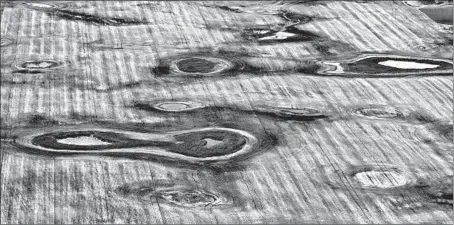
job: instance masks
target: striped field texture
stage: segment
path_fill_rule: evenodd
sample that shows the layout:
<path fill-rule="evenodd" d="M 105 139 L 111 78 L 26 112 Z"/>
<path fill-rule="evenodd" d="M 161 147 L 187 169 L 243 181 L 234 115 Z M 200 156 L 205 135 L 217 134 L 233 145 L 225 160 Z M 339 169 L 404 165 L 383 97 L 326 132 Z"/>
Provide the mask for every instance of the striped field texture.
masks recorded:
<path fill-rule="evenodd" d="M 2 2 L 1 38 L 13 42 L 1 47 L 1 121 L 2 125 L 1 166 L 1 224 L 50 224 L 199 223 L 439 223 L 452 224 L 452 203 L 443 205 L 425 195 L 425 185 L 437 190 L 452 189 L 452 140 L 453 78 L 449 76 L 427 76 L 379 78 L 314 76 L 286 69 L 303 60 L 348 59 L 363 53 L 381 53 L 432 58 L 452 59 L 452 47 L 433 47 L 451 34 L 416 8 L 397 1 L 325 1 L 319 4 L 300 4 L 288 2 L 252 2 L 164 1 L 150 2 L 128 1 L 69 1 L 43 2 L 66 10 L 107 18 L 122 18 L 142 22 L 135 25 L 114 26 L 62 18 L 46 9 L 17 2 Z M 311 123 L 274 119 L 257 114 L 247 118 L 259 128 L 277 135 L 278 141 L 272 148 L 248 159 L 240 168 L 220 172 L 204 168 L 177 166 L 158 161 L 91 155 L 51 156 L 31 153 L 14 145 L 14 138 L 24 130 L 51 130 L 53 126 L 104 121 L 119 123 L 171 123 L 172 119 L 132 107 L 133 103 L 152 101 L 158 99 L 189 99 L 215 106 L 211 116 L 219 121 L 242 121 L 222 111 L 225 105 L 252 111 L 260 106 L 313 107 L 329 113 L 333 118 Z M 248 63 L 269 70 L 266 74 L 241 73 L 232 76 L 191 79 L 179 78 L 163 78 L 151 70 L 163 60 L 200 52 L 211 52 L 218 49 L 245 52 L 254 56 L 245 59 Z M 121 185 L 148 180 L 175 180 L 202 190 L 209 190 L 223 187 L 237 194 L 232 207 L 182 207 L 161 202 L 146 202 L 118 195 L 114 190 Z M 303 14 L 316 19 L 296 26 L 324 38 L 317 42 L 294 42 L 263 45 L 242 40 L 242 30 L 253 27 L 268 28 L 289 23 L 273 13 L 281 10 Z M 420 182 L 418 187 L 398 186 L 400 181 L 390 177 L 391 188 L 377 189 L 359 188 L 347 173 L 351 167 L 369 165 L 379 170 L 390 165 L 404 171 L 405 179 Z M 423 116 L 427 122 L 410 118 L 373 118 L 354 114 L 356 109 L 371 106 L 393 106 Z M 14 68 L 15 63 L 32 59 L 51 59 L 63 62 L 63 66 L 44 73 L 17 73 Z M 451 125 L 451 138 L 443 138 L 432 128 L 435 123 Z M 33 116 L 56 122 L 40 123 L 32 128 L 26 124 Z M 330 47 L 330 55 L 322 54 L 316 44 Z M 218 6 L 240 8 L 243 12 L 235 12 Z M 426 138 L 421 137 L 421 133 L 433 133 Z"/>

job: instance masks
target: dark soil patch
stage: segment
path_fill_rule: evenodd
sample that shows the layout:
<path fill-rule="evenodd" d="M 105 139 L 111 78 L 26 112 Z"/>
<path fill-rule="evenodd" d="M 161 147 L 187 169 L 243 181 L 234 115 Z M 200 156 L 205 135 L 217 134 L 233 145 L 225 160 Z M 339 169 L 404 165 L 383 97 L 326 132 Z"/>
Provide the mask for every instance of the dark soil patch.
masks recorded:
<path fill-rule="evenodd" d="M 450 6 L 430 7 L 424 7 L 419 9 L 420 11 L 424 13 L 430 18 L 436 22 L 441 24 L 452 25 L 453 25 L 453 9 L 452 5 Z"/>
<path fill-rule="evenodd" d="M 10 45 L 14 43 L 14 39 L 6 37 L 1 37 L 0 43 L 0 47 L 5 47 Z"/>
<path fill-rule="evenodd" d="M 300 25 L 301 24 L 307 23 L 315 19 L 315 17 L 313 17 L 297 13 L 293 12 L 284 11 L 279 14 L 281 17 L 287 20 L 294 21 L 298 20 Z"/>
<path fill-rule="evenodd" d="M 184 72 L 195 73 L 199 72 L 200 73 L 208 73 L 212 71 L 215 67 L 217 63 L 205 59 L 199 58 L 188 58 L 190 59 L 185 59 L 181 60 L 176 63 L 178 68 L 182 71 Z"/>
<path fill-rule="evenodd" d="M 221 9 L 223 10 L 232 12 L 237 13 L 241 13 L 243 12 L 239 9 L 232 8 L 228 6 L 215 6 L 213 7 Z"/>
<path fill-rule="evenodd" d="M 33 8 L 44 12 L 50 16 L 54 16 L 63 19 L 75 21 L 79 21 L 96 24 L 100 25 L 113 26 L 119 26 L 136 25 L 145 24 L 144 22 L 135 20 L 134 19 L 116 18 L 105 17 L 96 15 L 92 15 L 80 12 L 78 12 L 62 9 L 43 9 Z"/>
<path fill-rule="evenodd" d="M 246 139 L 241 135 L 233 132 L 219 131 L 196 131 L 192 133 L 182 134 L 175 136 L 176 140 L 183 143 L 172 146 L 169 150 L 170 151 L 178 153 L 189 156 L 198 157 L 208 157 L 225 155 L 233 153 L 241 149 L 246 143 Z M 204 139 L 211 139 L 222 142 L 213 146 L 207 146 L 207 141 Z"/>
<path fill-rule="evenodd" d="M 11 72 L 13 73 L 28 74 L 42 74 L 46 72 L 39 70 L 29 70 L 25 69 L 23 70 L 15 70 Z"/>

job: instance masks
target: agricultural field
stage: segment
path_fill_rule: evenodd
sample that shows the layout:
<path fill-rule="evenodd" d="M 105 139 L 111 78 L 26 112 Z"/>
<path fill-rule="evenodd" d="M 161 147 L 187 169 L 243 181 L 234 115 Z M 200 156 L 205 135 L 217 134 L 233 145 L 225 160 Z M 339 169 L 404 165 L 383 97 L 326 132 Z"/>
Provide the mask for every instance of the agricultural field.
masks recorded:
<path fill-rule="evenodd" d="M 301 223 L 348 224 L 453 223 L 453 54 L 452 1 L 309 1 L 45 1 L 5 1 L 1 0 L 1 163 L 0 224 L 236 224 Z"/>

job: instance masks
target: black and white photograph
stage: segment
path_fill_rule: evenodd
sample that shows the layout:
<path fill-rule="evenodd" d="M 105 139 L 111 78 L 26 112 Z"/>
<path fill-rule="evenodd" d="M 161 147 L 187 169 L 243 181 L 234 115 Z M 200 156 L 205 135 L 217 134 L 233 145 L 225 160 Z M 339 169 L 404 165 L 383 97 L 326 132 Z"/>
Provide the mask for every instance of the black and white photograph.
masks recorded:
<path fill-rule="evenodd" d="M 81 1 L 28 1 L 0 0 L 1 62 L 0 89 L 0 224 L 453 224 L 453 0 L 316 0 L 220 1 L 191 0 L 173 1 Z"/>

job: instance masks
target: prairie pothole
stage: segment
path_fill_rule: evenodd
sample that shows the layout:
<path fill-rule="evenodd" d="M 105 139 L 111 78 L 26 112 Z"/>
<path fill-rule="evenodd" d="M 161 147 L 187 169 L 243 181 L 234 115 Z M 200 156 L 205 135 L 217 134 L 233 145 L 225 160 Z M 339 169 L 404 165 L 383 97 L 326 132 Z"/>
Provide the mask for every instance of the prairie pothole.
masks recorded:
<path fill-rule="evenodd" d="M 297 35 L 293 33 L 283 32 L 278 32 L 270 36 L 267 36 L 257 39 L 259 41 L 263 41 L 280 40 L 284 40 L 289 38 L 294 37 Z"/>
<path fill-rule="evenodd" d="M 452 2 L 452 0 L 412 0 L 410 1 L 403 1 L 404 4 L 415 7 L 422 7 L 439 6 L 448 5 L 450 1 Z"/>
<path fill-rule="evenodd" d="M 293 26 L 288 26 L 278 31 L 274 30 L 258 29 L 245 29 L 243 35 L 246 39 L 256 41 L 259 43 L 264 44 L 282 43 L 289 42 L 301 42 L 312 41 L 320 38 L 318 35 L 311 32 L 299 29 L 292 25 Z"/>
<path fill-rule="evenodd" d="M 339 169 L 328 167 L 323 167 L 322 177 L 324 181 L 336 188 L 347 188 L 344 183 L 347 181 L 351 187 L 365 190 L 377 193 L 383 193 L 394 194 L 400 190 L 409 190 L 413 188 L 418 188 L 420 181 L 417 177 L 412 176 L 412 174 L 409 170 L 403 169 L 393 165 L 383 164 L 368 164 L 364 165 L 357 165 Z"/>
<path fill-rule="evenodd" d="M 55 61 L 48 60 L 45 60 L 41 61 L 35 61 L 25 62 L 21 64 L 21 67 L 27 69 L 47 69 L 55 67 L 59 65 L 59 63 Z"/>
<path fill-rule="evenodd" d="M 254 111 L 255 113 L 262 114 L 279 118 L 289 120 L 306 121 L 310 121 L 318 119 L 320 119 L 328 117 L 328 116 L 323 113 L 319 110 L 314 108 L 304 107 L 293 108 L 289 107 L 276 107 L 258 106 Z"/>
<path fill-rule="evenodd" d="M 39 59 L 35 60 L 20 60 L 14 63 L 14 66 L 16 70 L 17 68 L 17 72 L 26 73 L 42 73 L 40 72 L 51 70 L 56 68 L 62 65 L 64 63 L 55 60 L 49 59 Z"/>
<path fill-rule="evenodd" d="M 244 37 L 249 40 L 257 40 L 261 38 L 264 38 L 268 36 L 271 36 L 277 32 L 277 31 L 269 29 L 261 28 L 246 28 L 245 30 L 244 28 L 243 35 Z"/>
<path fill-rule="evenodd" d="M 439 65 L 424 63 L 408 61 L 407 61 L 388 60 L 379 62 L 377 63 L 380 65 L 397 68 L 400 69 L 432 69 L 437 68 L 440 66 Z"/>
<path fill-rule="evenodd" d="M 132 197 L 145 202 L 153 202 L 158 201 L 164 203 L 186 207 L 226 206 L 230 207 L 235 205 L 231 198 L 230 190 L 226 190 L 220 186 L 216 186 L 217 189 L 201 189 L 187 184 L 187 182 L 175 180 L 176 179 L 168 180 L 162 180 L 158 179 L 156 180 L 147 180 L 129 183 L 119 186 L 115 188 L 115 193 L 128 198 Z M 224 185 L 229 181 L 225 181 Z"/>
<path fill-rule="evenodd" d="M 407 72 L 411 73 L 425 71 L 423 72 L 431 71 L 444 70 L 448 70 L 452 71 L 452 62 L 441 60 L 421 58 L 415 58 L 400 56 L 375 56 L 366 56 L 352 62 L 347 63 L 343 65 L 345 72 L 352 72 L 372 74 L 398 73 Z"/>
<path fill-rule="evenodd" d="M 144 22 L 128 18 L 106 17 L 100 16 L 93 14 L 89 14 L 72 10 L 68 10 L 66 6 L 62 8 L 60 4 L 56 5 L 44 3 L 40 3 L 34 2 L 36 3 L 24 3 L 28 6 L 36 10 L 42 11 L 50 16 L 55 17 L 60 19 L 76 21 L 82 21 L 88 23 L 93 23 L 101 25 L 112 26 L 116 26 L 137 25 L 144 24 Z"/>
<path fill-rule="evenodd" d="M 357 109 L 355 113 L 358 115 L 369 117 L 380 118 L 404 118 L 408 116 L 408 113 L 402 111 L 398 109 L 393 107 L 381 106 L 372 106 L 370 107 Z"/>
<path fill-rule="evenodd" d="M 47 9 L 59 8 L 56 5 L 44 3 L 32 2 L 28 2 L 30 3 L 24 3 L 27 5 L 34 8 Z"/>
<path fill-rule="evenodd" d="M 216 195 L 206 192 L 198 190 L 171 190 L 167 191 L 161 191 L 157 193 L 157 196 L 162 199 L 167 201 L 167 202 L 182 206 L 189 207 L 196 207 L 212 205 L 219 203 L 220 199 Z"/>
<path fill-rule="evenodd" d="M 59 150 L 63 151 L 70 150 L 97 150 L 122 147 L 126 144 L 127 139 L 120 134 L 111 132 L 95 131 L 85 130 L 87 131 L 72 131 L 49 133 L 39 135 L 32 138 L 31 141 L 33 145 L 39 146 L 47 148 L 54 150 Z"/>
<path fill-rule="evenodd" d="M 163 103 L 159 105 L 159 107 L 165 110 L 175 111 L 179 111 L 184 110 L 190 108 L 191 108 L 190 105 L 182 103 Z"/>
<path fill-rule="evenodd" d="M 216 64 L 215 62 L 201 58 L 191 58 L 187 59 L 184 59 L 177 62 L 177 65 L 180 70 L 184 72 L 194 73 L 197 72 L 206 73 L 211 72 L 214 68 Z"/>
<path fill-rule="evenodd" d="M 34 152 L 39 151 L 51 154 L 103 154 L 111 156 L 118 156 L 132 158 L 164 160 L 181 163 L 226 163 L 234 159 L 240 159 L 244 156 L 249 155 L 255 151 L 261 149 L 260 145 L 264 146 L 269 143 L 261 138 L 260 140 L 255 136 L 245 131 L 236 129 L 216 127 L 199 128 L 187 130 L 164 132 L 158 132 L 147 130 L 147 128 L 135 127 L 128 127 L 125 129 L 115 129 L 96 127 L 87 125 L 87 127 L 80 126 L 76 127 L 55 127 L 54 132 L 42 133 L 31 130 L 17 137 L 15 142 L 18 146 L 25 147 L 29 150 Z M 143 132 L 131 131 L 131 130 L 137 128 Z M 153 129 L 155 125 L 148 128 Z"/>
<path fill-rule="evenodd" d="M 234 64 L 226 60 L 218 58 L 210 57 L 189 57 L 191 58 L 186 58 L 173 61 L 170 65 L 170 69 L 174 72 L 178 73 L 191 74 L 195 74 L 195 75 L 199 74 L 203 75 L 216 74 L 233 68 Z"/>
<path fill-rule="evenodd" d="M 204 105 L 198 102 L 191 101 L 187 101 L 181 102 L 183 101 L 178 102 L 174 101 L 176 102 L 169 101 L 171 102 L 160 102 L 153 105 L 151 106 L 154 108 L 161 111 L 173 112 L 188 111 L 204 107 Z"/>
<path fill-rule="evenodd" d="M 397 171 L 376 171 L 372 170 L 370 171 L 365 171 L 354 174 L 352 178 L 354 180 L 364 187 L 381 188 L 391 188 L 406 185 L 408 182 L 405 176 Z"/>
<path fill-rule="evenodd" d="M 100 139 L 96 137 L 93 136 L 95 135 L 89 135 L 91 136 L 87 136 L 69 137 L 55 140 L 59 143 L 70 145 L 107 145 L 111 144 L 111 143 L 103 141 Z"/>
<path fill-rule="evenodd" d="M 217 50 L 193 52 L 171 56 L 161 59 L 158 65 L 152 68 L 151 69 L 153 73 L 161 79 L 168 79 L 173 82 L 178 81 L 178 83 L 192 81 L 191 77 L 197 78 L 204 77 L 212 77 L 215 79 L 221 78 L 221 76 L 232 76 L 242 74 L 246 72 L 256 74 L 264 71 L 263 67 L 259 67 L 248 60 L 247 56 L 253 55 L 243 50 L 241 50 L 226 48 L 221 48 Z"/>
<path fill-rule="evenodd" d="M 317 115 L 321 115 L 321 113 L 319 110 L 311 108 L 303 107 L 305 108 L 275 108 L 281 112 L 291 114 L 296 114 L 313 115 L 313 116 Z"/>
<path fill-rule="evenodd" d="M 453 66 L 452 61 L 444 59 L 423 58 L 417 57 L 392 55 L 366 54 L 345 62 L 325 62 L 321 63 L 322 67 L 315 73 L 327 75 L 340 76 L 379 77 L 392 77 L 408 76 L 447 75 L 452 75 Z"/>

